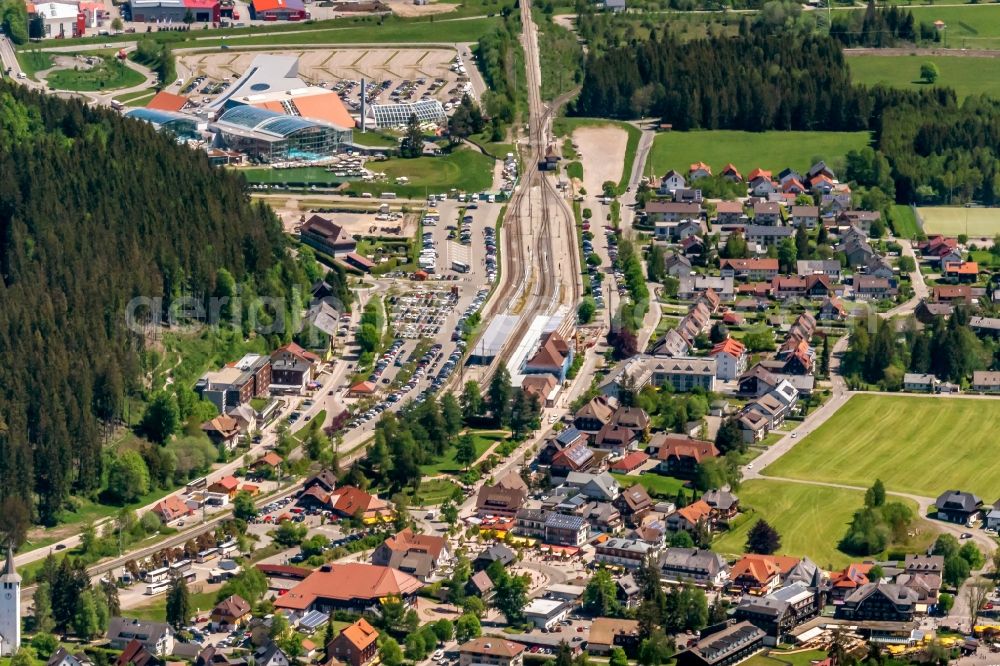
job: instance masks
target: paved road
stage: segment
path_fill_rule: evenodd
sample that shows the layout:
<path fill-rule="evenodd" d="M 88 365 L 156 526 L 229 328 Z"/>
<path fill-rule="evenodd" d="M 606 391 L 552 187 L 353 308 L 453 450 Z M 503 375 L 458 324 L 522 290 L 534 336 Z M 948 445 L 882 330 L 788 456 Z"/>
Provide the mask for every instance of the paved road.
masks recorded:
<path fill-rule="evenodd" d="M 910 273 L 910 280 L 914 293 L 912 297 L 905 302 L 891 309 L 881 316 L 892 317 L 904 315 L 912 313 L 918 304 L 929 295 L 929 291 L 919 267 L 919 259 L 916 255 L 911 242 L 907 239 L 896 238 L 896 242 L 900 244 L 902 248 L 902 256 L 910 257 L 914 262 L 915 267 L 914 271 Z"/>

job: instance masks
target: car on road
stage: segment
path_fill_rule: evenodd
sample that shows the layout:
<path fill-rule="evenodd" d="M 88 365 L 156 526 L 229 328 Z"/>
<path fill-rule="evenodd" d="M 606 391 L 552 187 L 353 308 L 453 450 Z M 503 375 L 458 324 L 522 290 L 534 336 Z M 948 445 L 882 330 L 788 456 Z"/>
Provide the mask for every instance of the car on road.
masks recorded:
<path fill-rule="evenodd" d="M 960 538 L 963 539 L 969 539 L 973 537 L 974 536 L 970 533 L 968 532 L 964 532 L 960 534 Z"/>

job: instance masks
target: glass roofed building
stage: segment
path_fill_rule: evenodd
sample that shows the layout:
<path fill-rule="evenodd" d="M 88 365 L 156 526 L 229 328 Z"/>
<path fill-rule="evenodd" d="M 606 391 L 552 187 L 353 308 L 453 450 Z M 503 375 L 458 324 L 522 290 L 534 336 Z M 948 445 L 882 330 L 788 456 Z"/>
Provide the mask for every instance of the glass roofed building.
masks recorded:
<path fill-rule="evenodd" d="M 153 125 L 156 130 L 169 132 L 181 138 L 200 138 L 197 125 L 197 120 L 183 113 L 145 108 L 137 108 L 124 113 L 126 117 L 144 121 Z"/>
<path fill-rule="evenodd" d="M 246 154 L 252 158 L 267 162 L 294 160 L 313 160 L 336 154 L 352 141 L 352 130 L 321 122 L 252 106 L 246 105 L 234 107 L 224 112 L 212 126 L 218 131 L 226 147 Z"/>
<path fill-rule="evenodd" d="M 441 103 L 437 100 L 423 100 L 418 102 L 381 105 L 372 103 L 369 107 L 370 115 L 374 120 L 378 128 L 386 128 L 404 126 L 408 123 L 411 115 L 415 114 L 419 123 L 435 123 L 441 125 L 447 122 L 447 116 Z"/>

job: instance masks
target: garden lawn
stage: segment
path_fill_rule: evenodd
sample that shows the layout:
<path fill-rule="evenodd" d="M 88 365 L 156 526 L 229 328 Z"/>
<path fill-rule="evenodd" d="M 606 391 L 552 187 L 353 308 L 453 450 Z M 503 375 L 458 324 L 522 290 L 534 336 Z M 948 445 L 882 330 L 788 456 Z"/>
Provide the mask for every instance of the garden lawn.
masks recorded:
<path fill-rule="evenodd" d="M 46 83 L 53 89 L 79 91 L 93 91 L 125 88 L 142 84 L 145 79 L 141 74 L 131 69 L 113 57 L 109 56 L 101 56 L 99 62 L 90 69 L 58 69 L 53 71 L 46 76 Z"/>
<path fill-rule="evenodd" d="M 452 497 L 455 489 L 461 487 L 449 479 L 434 479 L 421 483 L 419 488 L 415 494 L 411 492 L 411 500 L 414 505 L 423 506 L 441 505 L 446 500 Z"/>
<path fill-rule="evenodd" d="M 919 237 L 921 233 L 913 210 L 910 206 L 895 204 L 890 207 L 889 216 L 889 221 L 896 236 L 911 239 L 915 239 Z"/>
<path fill-rule="evenodd" d="M 1000 401 L 878 395 L 855 395 L 828 420 L 763 472 L 767 475 L 824 481 L 867 487 L 880 477 L 889 490 L 936 497 L 945 490 L 956 488 L 975 493 L 991 501 L 1000 494 L 1000 460 L 989 452 L 993 449 L 1000 424 Z"/>
<path fill-rule="evenodd" d="M 860 55 L 847 58 L 853 82 L 872 86 L 880 83 L 891 87 L 914 89 L 927 88 L 931 86 L 920 79 L 920 68 L 925 63 L 935 63 L 940 74 L 933 86 L 953 88 L 960 101 L 970 94 L 985 94 L 1000 98 L 1000 59 L 983 57 L 904 55 Z"/>
<path fill-rule="evenodd" d="M 673 477 L 660 475 L 655 473 L 651 473 L 636 475 L 629 475 L 613 473 L 612 475 L 620 484 L 624 488 L 630 487 L 637 484 L 641 484 L 649 493 L 671 498 L 675 497 L 679 489 L 685 487 L 686 481 Z"/>
<path fill-rule="evenodd" d="M 745 178 L 756 167 L 771 170 L 775 176 L 786 166 L 804 173 L 818 157 L 837 169 L 843 165 L 843 156 L 852 149 L 859 149 L 869 144 L 869 134 L 865 132 L 795 132 L 789 131 L 749 132 L 729 130 L 710 130 L 712 131 L 668 132 L 658 134 L 655 138 L 648 162 L 654 174 L 661 176 L 671 168 L 686 176 L 692 163 L 705 162 L 711 166 L 714 174 L 719 174 L 728 163 L 733 163 Z"/>
<path fill-rule="evenodd" d="M 35 72 L 51 68 L 53 64 L 51 54 L 37 50 L 31 50 L 29 51 L 18 51 L 16 55 L 19 65 L 29 79 L 35 79 Z"/>
<path fill-rule="evenodd" d="M 920 207 L 916 210 L 923 223 L 923 229 L 925 234 L 934 234 L 955 235 L 966 234 L 971 237 L 992 237 L 1000 232 L 1000 211 L 993 208 L 937 207 Z"/>
<path fill-rule="evenodd" d="M 758 519 L 764 519 L 781 534 L 780 554 L 807 556 L 822 568 L 843 566 L 856 559 L 838 550 L 837 545 L 846 532 L 854 512 L 863 506 L 864 492 L 843 489 L 769 480 L 751 480 L 741 485 L 738 493 L 745 516 L 737 520 L 735 527 L 712 543 L 712 549 L 726 556 L 738 556 L 744 552 L 748 532 Z M 929 521 L 921 521 L 928 535 L 931 530 Z M 915 503 L 907 501 L 916 512 Z M 919 545 L 927 545 L 922 538 Z"/>
<path fill-rule="evenodd" d="M 453 459 L 457 448 L 453 447 L 448 449 L 443 457 L 437 462 L 420 466 L 421 472 L 424 476 L 435 476 L 441 474 L 457 474 L 464 471 L 464 467 Z M 492 446 L 497 442 L 507 438 L 507 433 L 477 433 L 473 435 L 475 444 L 477 460 Z"/>
<path fill-rule="evenodd" d="M 128 610 L 127 614 L 131 617 L 161 622 L 166 621 L 166 607 L 167 593 L 162 593 L 146 604 Z M 202 614 L 206 614 L 215 606 L 217 590 L 212 592 L 190 593 L 189 597 L 192 613 L 197 611 Z"/>
<path fill-rule="evenodd" d="M 494 160 L 472 149 L 460 148 L 447 155 L 436 157 L 423 157 L 411 159 L 397 158 L 367 164 L 373 172 L 386 174 L 386 179 L 378 182 L 352 182 L 347 191 L 357 194 L 368 192 L 376 196 L 384 192 L 395 192 L 397 196 L 422 198 L 431 193 L 445 193 L 453 189 L 465 192 L 479 192 L 491 189 Z M 405 176 L 410 180 L 404 185 L 396 184 L 394 179 Z"/>

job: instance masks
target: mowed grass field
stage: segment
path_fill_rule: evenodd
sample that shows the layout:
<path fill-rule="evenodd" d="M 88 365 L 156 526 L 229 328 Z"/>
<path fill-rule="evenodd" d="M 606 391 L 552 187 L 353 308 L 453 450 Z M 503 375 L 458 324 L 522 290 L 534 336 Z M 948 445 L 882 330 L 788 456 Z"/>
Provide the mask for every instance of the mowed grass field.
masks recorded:
<path fill-rule="evenodd" d="M 867 487 L 880 477 L 889 490 L 934 497 L 946 490 L 956 488 L 976 493 L 990 503 L 1000 495 L 1000 459 L 993 452 L 997 433 L 1000 429 L 1000 401 L 881 395 L 855 395 L 828 420 L 764 471 L 764 475 L 814 480 Z"/>
<path fill-rule="evenodd" d="M 985 94 L 1000 98 L 1000 59 L 981 57 L 903 55 L 863 55 L 847 57 L 853 82 L 869 85 L 881 84 L 898 88 L 920 89 L 931 87 L 919 79 L 920 67 L 930 61 L 938 67 L 940 74 L 934 86 L 954 89 L 960 101 L 970 94 Z"/>
<path fill-rule="evenodd" d="M 1000 48 L 1000 6 L 993 4 L 965 4 L 967 5 L 951 6 L 915 5 L 906 7 L 912 12 L 917 26 L 922 21 L 933 22 L 941 19 L 946 25 L 944 40 L 936 45 L 945 46 L 945 41 L 948 48 L 991 49 Z"/>
<path fill-rule="evenodd" d="M 918 224 L 914 213 L 911 207 L 906 205 L 895 204 L 890 207 L 889 214 L 889 220 L 895 235 L 905 238 L 913 239 L 918 237 L 920 233 L 920 228 Z"/>
<path fill-rule="evenodd" d="M 760 167 L 776 173 L 787 167 L 802 171 L 807 170 L 816 159 L 823 159 L 836 169 L 843 164 L 843 156 L 852 149 L 859 149 L 867 145 L 870 139 L 868 132 L 843 133 L 839 132 L 749 132 L 726 130 L 708 130 L 710 131 L 668 132 L 656 135 L 649 159 L 654 173 L 660 176 L 671 168 L 687 175 L 690 164 L 701 161 L 711 165 L 714 175 L 719 173 L 731 161 L 745 177 L 755 168 Z"/>
<path fill-rule="evenodd" d="M 386 180 L 370 183 L 352 182 L 348 191 L 356 193 L 369 192 L 376 196 L 384 192 L 393 192 L 402 197 L 424 197 L 430 193 L 446 193 L 453 188 L 465 192 L 478 192 L 490 189 L 492 182 L 493 159 L 469 148 L 461 148 L 449 154 L 439 157 L 422 157 L 411 159 L 393 158 L 380 162 L 371 162 L 366 165 L 373 172 L 386 174 Z M 395 178 L 406 177 L 410 181 L 405 185 L 396 185 Z"/>
<path fill-rule="evenodd" d="M 919 207 L 917 213 L 923 222 L 925 234 L 938 234 L 953 235 L 966 234 L 971 237 L 987 237 L 991 238 L 1000 232 L 1000 209 L 987 208 L 939 207 Z"/>
<path fill-rule="evenodd" d="M 738 493 L 742 507 L 752 509 L 750 515 L 734 529 L 712 543 L 712 549 L 728 557 L 744 554 L 747 534 L 758 519 L 764 519 L 780 533 L 782 542 L 779 554 L 807 556 L 821 567 L 840 567 L 856 559 L 838 550 L 837 545 L 846 532 L 853 515 L 863 504 L 864 492 L 789 482 L 765 480 L 751 480 L 741 485 Z M 930 522 L 921 520 L 922 534 L 914 539 L 914 544 L 900 544 L 896 546 L 916 550 L 927 545 L 932 529 Z M 916 511 L 916 503 L 907 502 Z"/>

